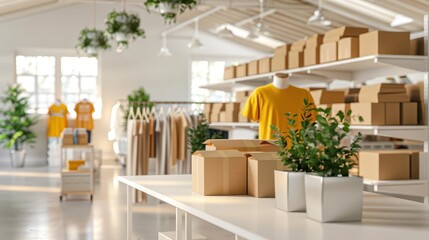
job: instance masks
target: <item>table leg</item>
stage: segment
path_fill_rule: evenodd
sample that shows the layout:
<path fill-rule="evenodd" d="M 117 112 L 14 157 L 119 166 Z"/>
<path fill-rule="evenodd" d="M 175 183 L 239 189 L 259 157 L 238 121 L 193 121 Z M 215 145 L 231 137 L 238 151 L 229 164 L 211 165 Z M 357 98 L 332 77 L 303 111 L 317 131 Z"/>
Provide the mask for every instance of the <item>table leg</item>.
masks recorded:
<path fill-rule="evenodd" d="M 192 216 L 188 213 L 180 209 L 176 208 L 176 240 L 192 240 Z M 184 221 L 183 223 L 183 219 L 184 217 Z"/>
<path fill-rule="evenodd" d="M 132 194 L 133 188 L 129 186 L 127 186 L 127 240 L 132 240 Z"/>
<path fill-rule="evenodd" d="M 237 235 L 235 235 L 235 240 L 245 240 L 245 239 Z"/>

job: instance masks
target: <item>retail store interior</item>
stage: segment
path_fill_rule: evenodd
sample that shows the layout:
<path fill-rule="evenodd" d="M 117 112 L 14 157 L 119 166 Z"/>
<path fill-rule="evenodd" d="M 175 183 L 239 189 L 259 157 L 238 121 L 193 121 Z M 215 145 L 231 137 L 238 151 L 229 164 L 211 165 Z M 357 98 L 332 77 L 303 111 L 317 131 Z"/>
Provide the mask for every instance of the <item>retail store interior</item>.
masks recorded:
<path fill-rule="evenodd" d="M 429 133 L 428 129 L 429 69 L 428 61 L 429 33 L 429 0 L 0 0 L 0 239 L 168 240 L 217 239 L 225 240 L 328 239 L 429 239 Z"/>

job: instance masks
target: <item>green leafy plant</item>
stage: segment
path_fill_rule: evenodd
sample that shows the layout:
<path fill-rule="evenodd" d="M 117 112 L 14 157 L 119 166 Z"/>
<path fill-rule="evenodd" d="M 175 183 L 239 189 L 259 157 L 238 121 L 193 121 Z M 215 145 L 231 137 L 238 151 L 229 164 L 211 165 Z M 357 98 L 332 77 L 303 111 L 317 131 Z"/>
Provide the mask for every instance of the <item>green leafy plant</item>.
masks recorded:
<path fill-rule="evenodd" d="M 165 21 L 168 24 L 176 22 L 177 14 L 182 13 L 189 9 L 190 10 L 197 4 L 197 0 L 146 0 L 145 5 L 148 11 L 152 8 L 154 8 L 158 10 Z M 174 11 L 165 11 L 162 9 L 166 6 L 172 10 L 176 10 Z"/>
<path fill-rule="evenodd" d="M 99 51 L 102 50 L 106 50 L 110 48 L 111 47 L 109 43 L 108 44 L 108 39 L 104 32 L 96 29 L 83 28 L 85 29 L 81 30 L 79 38 L 79 42 L 76 46 L 76 48 L 81 50 L 90 55 L 91 56 L 95 57 L 97 56 Z"/>
<path fill-rule="evenodd" d="M 302 113 L 300 116 L 299 127 L 297 123 L 298 114 L 286 113 L 285 115 L 288 121 L 289 129 L 287 132 L 283 132 L 277 127 L 271 124 L 271 128 L 274 132 L 273 136 L 275 140 L 275 144 L 279 147 L 278 156 L 284 165 L 294 172 L 310 172 L 311 170 L 308 164 L 309 159 L 315 154 L 315 148 L 313 147 L 315 140 L 315 134 L 316 123 L 314 120 L 314 105 L 304 98 L 304 105 Z"/>
<path fill-rule="evenodd" d="M 350 134 L 350 122 L 352 111 L 350 110 L 346 113 L 340 111 L 334 116 L 330 117 L 331 113 L 331 108 L 316 108 L 315 110 L 318 114 L 316 118 L 317 125 L 315 129 L 315 141 L 310 150 L 312 156 L 309 158 L 308 163 L 314 174 L 327 177 L 332 176 L 348 176 L 351 168 L 356 165 L 352 158 L 357 156 L 361 148 L 359 144 L 363 138 L 360 132 L 352 138 L 349 144 L 346 145 L 341 142 Z M 358 117 L 361 122 L 363 117 Z"/>
<path fill-rule="evenodd" d="M 124 11 L 118 12 L 114 10 L 108 14 L 106 22 L 106 31 L 109 35 L 109 36 L 113 38 L 117 41 L 118 45 L 128 46 L 130 40 L 134 40 L 140 37 L 145 38 L 145 31 L 140 28 L 140 18 L 137 14 L 128 13 Z"/>
<path fill-rule="evenodd" d="M 37 123 L 37 118 L 27 113 L 29 106 L 28 97 L 24 96 L 25 91 L 18 83 L 7 88 L 2 99 L 3 104 L 0 111 L 1 116 L 0 121 L 0 141 L 6 149 L 22 150 L 25 143 L 35 143 L 36 136 L 30 128 Z"/>
<path fill-rule="evenodd" d="M 207 121 L 206 117 L 204 113 L 200 113 L 199 116 L 199 124 L 194 128 L 188 128 L 187 130 L 188 144 L 191 151 L 193 153 L 200 150 L 204 150 L 205 148 L 204 142 L 209 139 L 221 139 L 222 137 L 220 133 L 216 133 L 211 134 L 209 129 L 209 125 Z"/>
<path fill-rule="evenodd" d="M 145 108 L 149 108 L 150 111 L 154 105 L 153 103 L 150 103 L 150 96 L 145 90 L 142 86 L 136 90 L 132 91 L 132 93 L 127 96 L 128 104 L 127 108 L 125 109 L 124 120 L 124 129 L 127 130 L 128 118 L 132 108 L 132 110 L 135 114 L 139 108 L 140 112 Z"/>

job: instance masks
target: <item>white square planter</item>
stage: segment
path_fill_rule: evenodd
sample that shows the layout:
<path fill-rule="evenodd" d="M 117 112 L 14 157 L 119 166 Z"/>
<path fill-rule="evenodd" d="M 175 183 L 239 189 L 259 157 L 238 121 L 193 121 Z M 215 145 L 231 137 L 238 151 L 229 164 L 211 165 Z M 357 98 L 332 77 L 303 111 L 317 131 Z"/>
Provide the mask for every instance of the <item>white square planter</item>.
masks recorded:
<path fill-rule="evenodd" d="M 305 186 L 304 181 L 306 173 L 302 172 L 298 172 L 284 171 L 275 170 L 275 189 L 276 207 L 281 210 L 291 212 L 304 212 L 306 209 L 305 190 Z"/>
<path fill-rule="evenodd" d="M 340 222 L 361 221 L 362 217 L 363 185 L 363 178 L 359 177 L 323 177 L 307 174 L 305 178 L 306 205 L 307 209 L 307 217 L 320 222 Z"/>

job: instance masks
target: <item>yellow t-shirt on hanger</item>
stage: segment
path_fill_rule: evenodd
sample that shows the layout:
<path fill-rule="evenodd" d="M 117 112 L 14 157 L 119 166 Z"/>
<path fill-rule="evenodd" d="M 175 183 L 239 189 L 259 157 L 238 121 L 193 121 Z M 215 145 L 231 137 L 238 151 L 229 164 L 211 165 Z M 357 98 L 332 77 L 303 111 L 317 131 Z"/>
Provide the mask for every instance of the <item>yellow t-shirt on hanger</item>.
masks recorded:
<path fill-rule="evenodd" d="M 274 138 L 272 136 L 273 133 L 270 126 L 273 125 L 277 126 L 282 132 L 287 132 L 289 128 L 288 122 L 285 113 L 290 112 L 293 114 L 298 114 L 299 117 L 304 107 L 304 98 L 306 98 L 309 102 L 314 104 L 314 101 L 309 91 L 299 88 L 290 85 L 287 89 L 279 89 L 270 84 L 262 86 L 255 89 L 247 101 L 241 113 L 244 116 L 254 121 L 259 121 L 259 139 L 269 140 Z M 299 119 L 296 120 L 299 124 Z"/>
<path fill-rule="evenodd" d="M 77 115 L 76 118 L 76 128 L 84 128 L 88 130 L 93 130 L 94 127 L 93 122 L 92 113 L 95 111 L 92 103 L 84 100 L 77 103 L 74 110 L 75 110 Z"/>
<path fill-rule="evenodd" d="M 48 123 L 48 137 L 59 137 L 62 132 L 67 126 L 67 114 L 69 113 L 66 105 L 62 103 L 60 104 L 54 104 L 50 106 L 48 112 L 49 116 Z"/>

